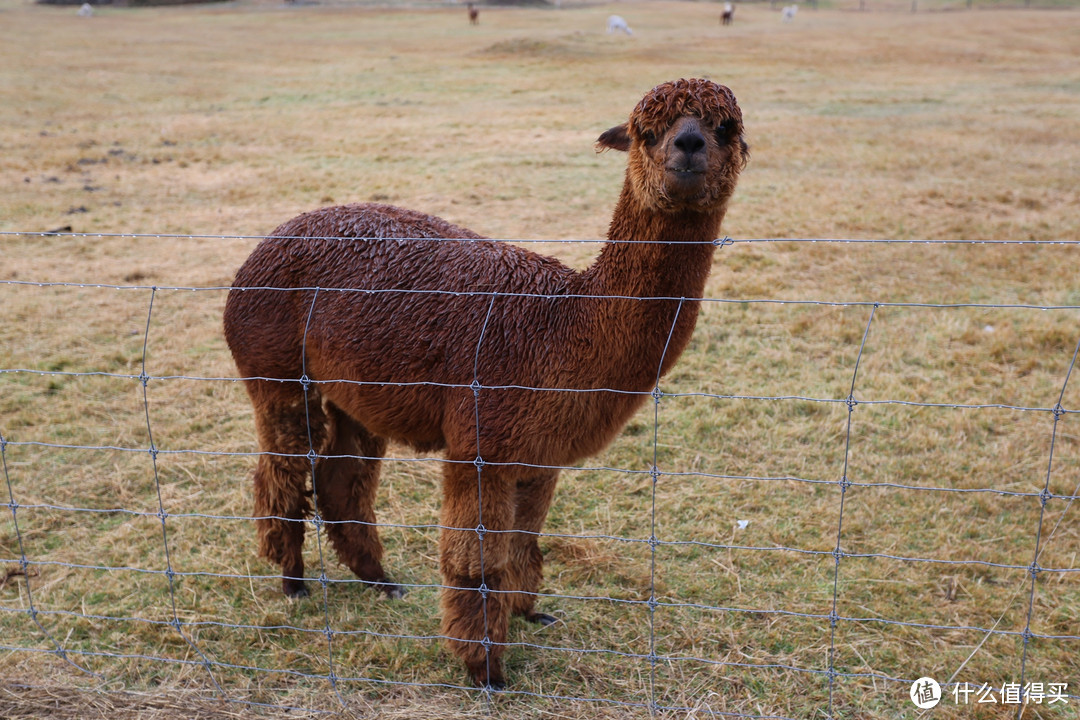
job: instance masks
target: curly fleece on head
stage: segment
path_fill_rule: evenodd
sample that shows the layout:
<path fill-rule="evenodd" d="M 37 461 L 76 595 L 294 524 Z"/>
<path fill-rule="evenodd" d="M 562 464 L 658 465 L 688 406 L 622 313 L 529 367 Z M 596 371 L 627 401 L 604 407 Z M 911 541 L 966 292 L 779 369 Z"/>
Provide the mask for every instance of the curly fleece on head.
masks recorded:
<path fill-rule="evenodd" d="M 679 79 L 656 86 L 642 98 L 630 115 L 630 126 L 639 136 L 648 131 L 658 134 L 667 128 L 676 118 L 686 115 L 696 116 L 708 122 L 735 122 L 741 131 L 742 115 L 733 93 L 726 87 L 705 79 Z"/>

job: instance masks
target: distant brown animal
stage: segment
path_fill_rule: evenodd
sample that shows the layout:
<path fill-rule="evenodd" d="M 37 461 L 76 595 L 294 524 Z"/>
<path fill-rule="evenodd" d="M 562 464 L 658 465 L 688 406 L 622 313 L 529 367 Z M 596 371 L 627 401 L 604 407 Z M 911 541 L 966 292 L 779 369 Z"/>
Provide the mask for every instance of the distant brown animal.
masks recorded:
<path fill-rule="evenodd" d="M 478 9 L 474 7 L 473 3 L 468 3 L 467 6 L 468 12 L 468 16 L 471 24 L 478 24 L 478 19 L 479 13 Z"/>
<path fill-rule="evenodd" d="M 731 2 L 726 2 L 722 11 L 721 20 L 722 25 L 729 25 L 733 23 L 734 7 Z"/>
<path fill-rule="evenodd" d="M 424 451 L 445 450 L 440 545 L 442 631 L 478 686 L 504 687 L 501 660 L 511 614 L 546 625 L 556 620 L 534 608 L 544 562 L 537 540 L 552 500 L 559 468 L 596 453 L 610 442 L 684 350 L 694 329 L 722 218 L 748 156 L 739 105 L 728 87 L 695 78 L 661 84 L 643 97 L 626 122 L 601 134 L 596 147 L 629 152 L 625 179 L 605 244 L 594 264 L 583 272 L 514 245 L 489 240 L 435 217 L 386 205 L 358 204 L 317 209 L 281 225 L 255 249 L 237 273 L 224 313 L 225 335 L 253 405 L 260 450 L 253 483 L 260 554 L 282 566 L 284 593 L 293 597 L 306 595 L 301 548 L 313 494 L 319 521 L 343 564 L 391 597 L 402 593 L 384 572 L 373 507 L 381 460 L 390 439 Z"/>

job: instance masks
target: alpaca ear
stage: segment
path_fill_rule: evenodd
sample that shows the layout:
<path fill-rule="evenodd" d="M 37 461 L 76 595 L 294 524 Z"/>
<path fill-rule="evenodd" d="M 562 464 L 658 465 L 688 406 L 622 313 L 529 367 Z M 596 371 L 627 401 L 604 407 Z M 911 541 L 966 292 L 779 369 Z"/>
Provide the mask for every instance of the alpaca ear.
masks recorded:
<path fill-rule="evenodd" d="M 629 150 L 631 142 L 628 132 L 627 124 L 624 124 L 614 127 L 602 133 L 596 142 L 597 152 L 601 152 L 607 149 L 612 149 L 625 152 Z"/>

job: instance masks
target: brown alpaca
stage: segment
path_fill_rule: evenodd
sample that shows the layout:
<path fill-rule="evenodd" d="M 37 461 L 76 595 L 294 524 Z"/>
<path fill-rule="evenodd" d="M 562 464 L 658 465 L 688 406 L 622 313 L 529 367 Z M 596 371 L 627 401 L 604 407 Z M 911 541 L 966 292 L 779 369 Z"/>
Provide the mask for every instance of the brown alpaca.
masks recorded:
<path fill-rule="evenodd" d="M 293 597 L 307 595 L 301 550 L 311 495 L 340 561 L 391 597 L 402 594 L 383 571 L 373 508 L 381 459 L 391 439 L 425 451 L 445 450 L 440 545 L 442 632 L 477 684 L 503 688 L 502 654 L 510 615 L 545 624 L 555 620 L 533 608 L 543 569 L 537 538 L 552 500 L 558 471 L 607 446 L 681 354 L 692 334 L 722 218 L 748 155 L 739 107 L 729 88 L 695 78 L 662 84 L 643 97 L 626 122 L 601 134 L 596 146 L 629 152 L 626 176 L 605 244 L 594 264 L 582 273 L 517 246 L 489 240 L 429 215 L 385 205 L 361 204 L 325 208 L 295 217 L 260 244 L 237 273 L 224 313 L 225 335 L 254 406 L 260 453 L 253 483 L 260 554 L 282 566 L 284 593 Z"/>
<path fill-rule="evenodd" d="M 478 19 L 479 13 L 478 9 L 474 7 L 473 3 L 467 3 L 468 16 L 471 24 L 478 24 Z"/>

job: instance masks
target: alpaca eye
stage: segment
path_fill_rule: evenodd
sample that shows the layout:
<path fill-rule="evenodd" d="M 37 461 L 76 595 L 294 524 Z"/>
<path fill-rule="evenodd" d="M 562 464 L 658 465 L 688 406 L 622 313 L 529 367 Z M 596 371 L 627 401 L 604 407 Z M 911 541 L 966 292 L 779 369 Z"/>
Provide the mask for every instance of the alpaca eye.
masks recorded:
<path fill-rule="evenodd" d="M 657 141 L 657 137 L 655 133 L 651 131 L 645 131 L 642 133 L 642 137 L 645 143 L 650 146 L 654 145 Z"/>

